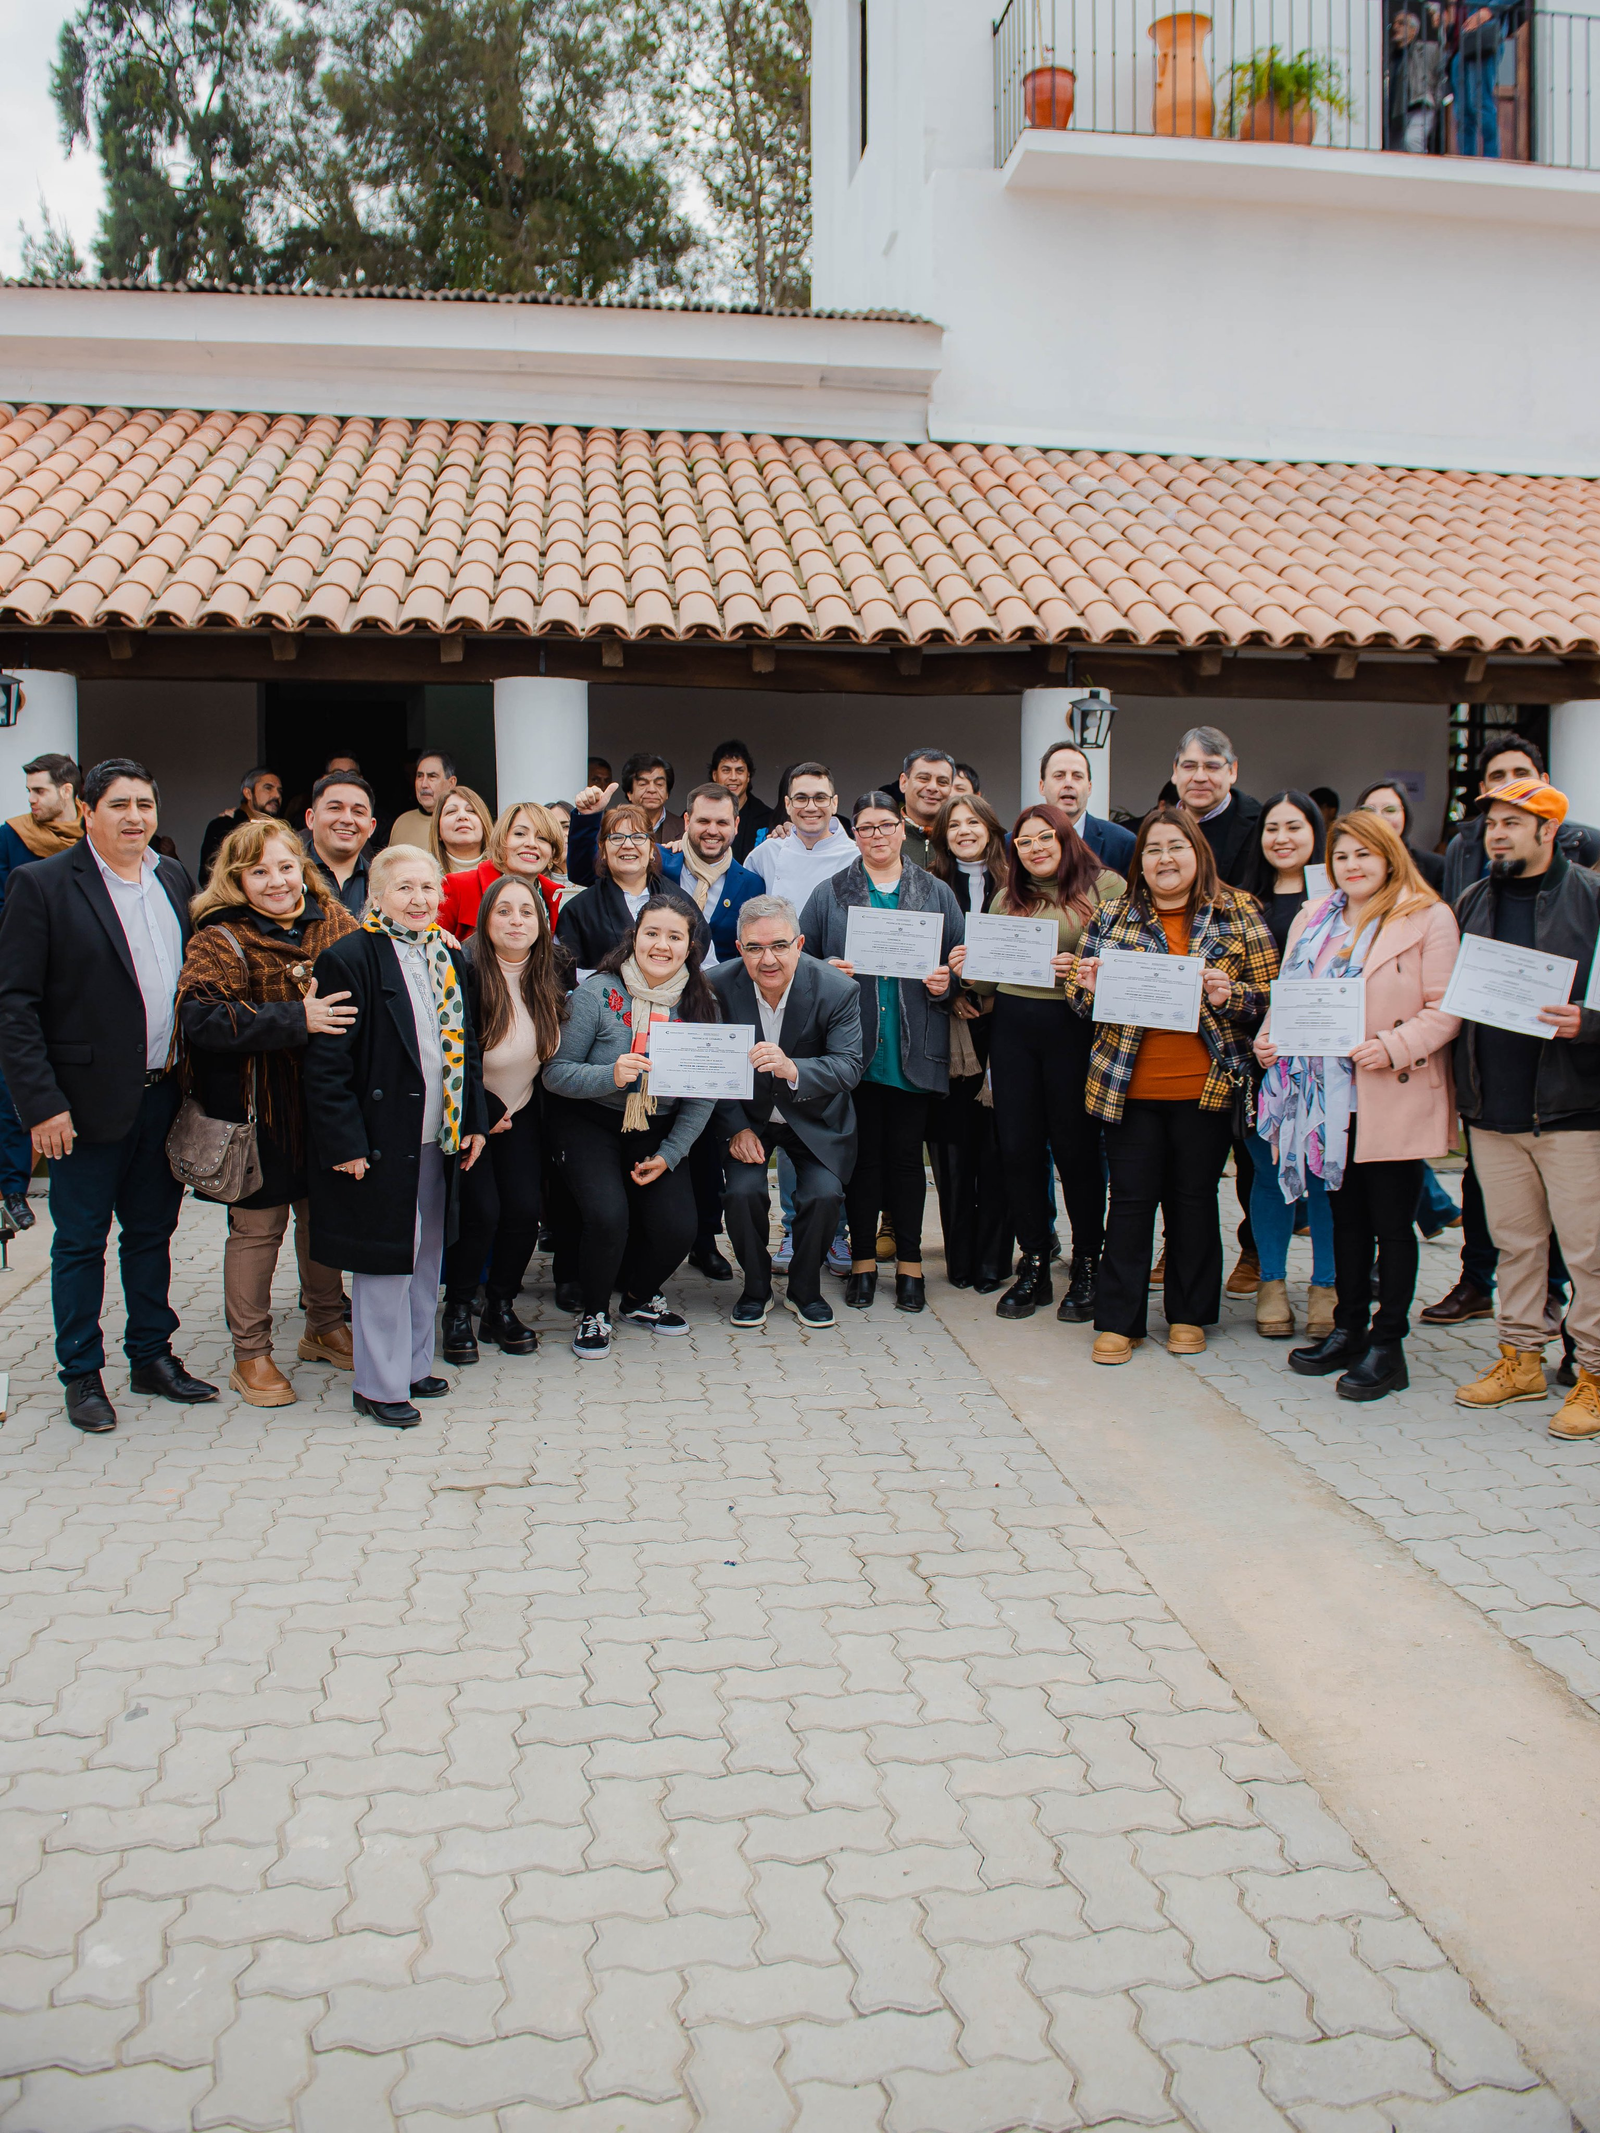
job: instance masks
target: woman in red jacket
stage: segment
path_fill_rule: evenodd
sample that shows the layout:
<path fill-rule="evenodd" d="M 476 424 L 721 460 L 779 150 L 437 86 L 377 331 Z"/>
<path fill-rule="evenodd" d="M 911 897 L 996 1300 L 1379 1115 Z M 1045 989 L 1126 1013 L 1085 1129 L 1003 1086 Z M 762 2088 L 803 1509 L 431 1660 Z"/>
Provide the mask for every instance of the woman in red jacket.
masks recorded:
<path fill-rule="evenodd" d="M 473 933 L 481 900 L 488 887 L 503 874 L 525 878 L 539 887 L 553 933 L 565 891 L 547 873 L 563 842 L 543 805 L 521 801 L 506 808 L 495 823 L 488 842 L 488 855 L 478 867 L 446 878 L 439 908 L 438 924 L 459 940 Z"/>

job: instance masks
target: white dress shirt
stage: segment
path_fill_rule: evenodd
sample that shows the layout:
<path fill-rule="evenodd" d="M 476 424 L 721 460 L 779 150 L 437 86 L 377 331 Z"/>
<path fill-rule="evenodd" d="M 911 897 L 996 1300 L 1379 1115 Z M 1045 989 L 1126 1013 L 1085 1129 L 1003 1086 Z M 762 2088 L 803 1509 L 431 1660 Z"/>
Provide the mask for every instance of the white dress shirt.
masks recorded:
<path fill-rule="evenodd" d="M 157 1071 L 166 1067 L 174 1030 L 176 989 L 183 962 L 183 934 L 176 911 L 159 879 L 155 855 L 146 848 L 138 881 L 126 881 L 109 867 L 90 841 L 86 839 L 126 938 L 144 1005 L 147 1035 L 147 1071 Z"/>
<path fill-rule="evenodd" d="M 427 958 L 419 942 L 392 941 L 407 986 L 416 1029 L 419 1057 L 425 1085 L 420 1144 L 426 1146 L 437 1141 L 443 1121 L 443 1055 L 437 1010 Z"/>
<path fill-rule="evenodd" d="M 763 1041 L 775 1045 L 780 1045 L 780 1032 L 793 982 L 793 978 L 775 1005 L 769 1005 L 758 985 L 754 988 Z M 798 1072 L 797 1067 L 787 1081 L 792 1091 L 798 1088 Z M 769 1112 L 769 1119 L 781 1120 L 781 1114 L 775 1100 Z"/>
<path fill-rule="evenodd" d="M 814 888 L 854 862 L 859 855 L 856 845 L 835 817 L 826 836 L 808 848 L 796 830 L 779 839 L 768 837 L 755 847 L 743 863 L 760 877 L 769 893 L 787 898 L 800 913 Z"/>

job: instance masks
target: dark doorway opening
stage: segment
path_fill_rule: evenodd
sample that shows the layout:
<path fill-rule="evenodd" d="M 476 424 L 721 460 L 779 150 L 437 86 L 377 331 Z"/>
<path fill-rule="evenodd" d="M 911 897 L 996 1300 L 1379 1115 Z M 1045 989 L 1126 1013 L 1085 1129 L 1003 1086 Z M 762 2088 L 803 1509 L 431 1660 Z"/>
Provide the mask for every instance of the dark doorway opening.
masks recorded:
<path fill-rule="evenodd" d="M 332 755 L 353 754 L 376 793 L 379 819 L 390 819 L 413 803 L 408 757 L 415 754 L 407 742 L 414 698 L 420 713 L 421 688 L 344 684 L 334 687 L 273 683 L 265 688 L 265 758 L 283 776 L 285 794 L 301 806 Z"/>

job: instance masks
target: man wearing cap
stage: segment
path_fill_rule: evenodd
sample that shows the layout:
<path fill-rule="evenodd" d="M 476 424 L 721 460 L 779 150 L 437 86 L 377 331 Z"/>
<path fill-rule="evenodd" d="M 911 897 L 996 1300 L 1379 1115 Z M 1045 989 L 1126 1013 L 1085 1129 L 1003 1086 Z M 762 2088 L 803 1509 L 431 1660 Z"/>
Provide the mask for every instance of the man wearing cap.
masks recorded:
<path fill-rule="evenodd" d="M 1501 784 L 1486 810 L 1484 839 L 1490 874 L 1464 891 L 1456 910 L 1462 932 L 1575 960 L 1571 1003 L 1540 1011 L 1553 1035 L 1543 1040 L 1464 1020 L 1454 1048 L 1459 1113 L 1470 1128 L 1471 1157 L 1499 1258 L 1499 1358 L 1480 1378 L 1456 1391 L 1457 1403 L 1480 1409 L 1545 1398 L 1546 1299 L 1550 1232 L 1555 1232 L 1574 1290 L 1567 1321 L 1578 1364 L 1577 1381 L 1548 1434 L 1568 1441 L 1600 1436 L 1600 1013 L 1581 1006 L 1600 933 L 1600 878 L 1570 860 L 1557 841 L 1568 799 L 1545 780 L 1529 776 Z"/>

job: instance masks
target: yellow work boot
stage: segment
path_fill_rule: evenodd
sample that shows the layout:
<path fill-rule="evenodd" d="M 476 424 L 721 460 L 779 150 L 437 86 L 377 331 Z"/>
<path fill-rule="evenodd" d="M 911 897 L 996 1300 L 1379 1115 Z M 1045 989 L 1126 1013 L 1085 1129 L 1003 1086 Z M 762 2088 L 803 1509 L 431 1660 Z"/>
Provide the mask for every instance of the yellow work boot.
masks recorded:
<path fill-rule="evenodd" d="M 1568 1393 L 1562 1408 L 1550 1422 L 1547 1434 L 1553 1438 L 1569 1441 L 1581 1441 L 1600 1435 L 1600 1383 L 1593 1372 L 1580 1367 L 1575 1385 Z"/>
<path fill-rule="evenodd" d="M 1134 1350 L 1140 1343 L 1138 1339 L 1111 1332 L 1100 1332 L 1097 1336 L 1093 1345 L 1091 1360 L 1097 1364 L 1114 1366 L 1126 1363 L 1131 1360 Z"/>
<path fill-rule="evenodd" d="M 1168 1352 L 1175 1355 L 1192 1355 L 1204 1352 L 1207 1344 L 1205 1330 L 1199 1326 L 1180 1322 L 1169 1325 L 1167 1344 Z"/>
<path fill-rule="evenodd" d="M 1455 1394 L 1455 1403 L 1474 1408 L 1495 1408 L 1508 1404 L 1545 1399 L 1548 1392 L 1541 1353 L 1537 1351 L 1517 1351 L 1502 1342 L 1499 1352 L 1499 1359 L 1474 1381 L 1458 1388 Z"/>

